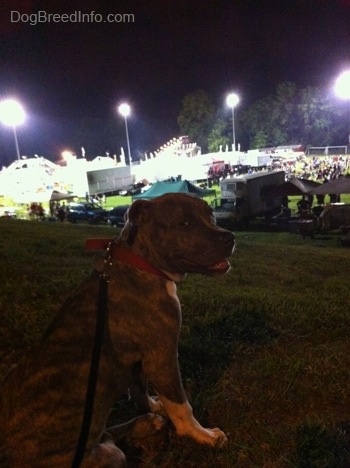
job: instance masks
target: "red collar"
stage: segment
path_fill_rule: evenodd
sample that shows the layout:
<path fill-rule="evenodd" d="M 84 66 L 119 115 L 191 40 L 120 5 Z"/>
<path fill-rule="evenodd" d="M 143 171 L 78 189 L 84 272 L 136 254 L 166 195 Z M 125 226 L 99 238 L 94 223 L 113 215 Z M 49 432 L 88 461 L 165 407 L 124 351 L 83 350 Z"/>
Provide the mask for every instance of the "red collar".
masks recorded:
<path fill-rule="evenodd" d="M 170 279 L 165 273 L 158 269 L 157 269 L 152 265 L 145 259 L 139 255 L 136 254 L 129 250 L 124 249 L 119 247 L 115 247 L 112 252 L 112 257 L 121 262 L 135 267 L 140 270 L 142 270 L 155 275 L 168 279 Z"/>
<path fill-rule="evenodd" d="M 162 277 L 169 280 L 170 279 L 165 273 L 158 269 L 157 269 L 141 256 L 132 252 L 132 251 L 113 245 L 113 239 L 86 239 L 86 248 L 90 250 L 103 250 L 107 249 L 108 245 L 112 242 L 112 246 L 111 253 L 112 258 L 117 260 L 121 262 L 135 267 L 140 270 Z"/>

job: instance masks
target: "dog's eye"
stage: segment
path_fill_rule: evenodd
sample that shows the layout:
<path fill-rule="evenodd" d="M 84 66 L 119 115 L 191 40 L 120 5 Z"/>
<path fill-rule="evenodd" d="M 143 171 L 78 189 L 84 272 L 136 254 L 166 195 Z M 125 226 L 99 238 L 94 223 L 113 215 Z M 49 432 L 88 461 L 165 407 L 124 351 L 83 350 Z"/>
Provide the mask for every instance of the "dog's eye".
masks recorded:
<path fill-rule="evenodd" d="M 180 227 L 186 228 L 189 227 L 190 224 L 189 221 L 183 221 L 180 225 Z"/>

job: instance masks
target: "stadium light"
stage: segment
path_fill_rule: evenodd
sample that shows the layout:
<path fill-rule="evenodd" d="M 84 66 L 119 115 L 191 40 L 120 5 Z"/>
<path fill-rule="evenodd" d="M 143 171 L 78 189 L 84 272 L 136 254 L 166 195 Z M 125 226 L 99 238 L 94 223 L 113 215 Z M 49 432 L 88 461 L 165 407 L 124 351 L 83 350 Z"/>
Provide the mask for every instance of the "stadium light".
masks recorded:
<path fill-rule="evenodd" d="M 338 97 L 342 99 L 348 100 L 349 114 L 349 131 L 348 142 L 350 145 L 350 70 L 347 70 L 340 74 L 335 83 L 335 92 Z"/>
<path fill-rule="evenodd" d="M 130 147 L 129 136 L 128 131 L 127 118 L 130 114 L 131 110 L 130 106 L 126 103 L 121 103 L 118 108 L 118 112 L 124 117 L 125 123 L 126 135 L 128 152 L 129 162 L 130 166 L 132 161 L 131 156 Z"/>
<path fill-rule="evenodd" d="M 25 119 L 25 113 L 23 108 L 20 103 L 13 99 L 8 98 L 0 102 L 0 121 L 6 126 L 12 127 L 14 136 L 16 151 L 17 159 L 20 160 L 20 153 L 19 148 L 16 128 L 24 123 Z"/>
<path fill-rule="evenodd" d="M 239 99 L 238 95 L 234 93 L 231 93 L 227 96 L 226 101 L 227 104 L 230 108 L 231 106 L 232 114 L 232 124 L 233 142 L 232 149 L 235 153 L 236 149 L 235 128 L 234 115 L 234 110 L 237 105 L 239 101 Z"/>

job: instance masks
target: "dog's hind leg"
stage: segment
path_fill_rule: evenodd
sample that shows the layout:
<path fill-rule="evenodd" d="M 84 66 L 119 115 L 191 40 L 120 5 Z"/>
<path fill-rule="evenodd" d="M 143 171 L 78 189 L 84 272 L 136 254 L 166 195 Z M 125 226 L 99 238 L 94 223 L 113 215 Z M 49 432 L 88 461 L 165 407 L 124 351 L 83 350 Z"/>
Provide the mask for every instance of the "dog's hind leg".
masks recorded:
<path fill-rule="evenodd" d="M 110 440 L 105 440 L 104 442 L 99 444 L 93 451 L 92 453 L 84 458 L 81 465 L 81 468 L 126 468 L 127 464 L 125 454 Z"/>

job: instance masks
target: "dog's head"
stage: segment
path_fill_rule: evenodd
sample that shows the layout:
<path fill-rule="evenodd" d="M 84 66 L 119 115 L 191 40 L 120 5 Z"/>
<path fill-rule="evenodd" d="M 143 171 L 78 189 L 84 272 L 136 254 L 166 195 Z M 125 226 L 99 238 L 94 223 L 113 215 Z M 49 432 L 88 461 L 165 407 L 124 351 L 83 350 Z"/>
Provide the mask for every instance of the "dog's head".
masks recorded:
<path fill-rule="evenodd" d="M 169 193 L 151 200 L 137 200 L 131 206 L 126 216 L 126 223 L 121 235 L 121 241 L 126 244 L 136 253 L 141 255 L 157 268 L 174 274 L 199 273 L 212 276 L 226 273 L 229 269 L 230 265 L 227 259 L 232 253 L 234 248 L 234 236 L 231 232 L 216 226 L 212 211 L 208 204 L 195 195 L 182 193 L 178 194 Z"/>

